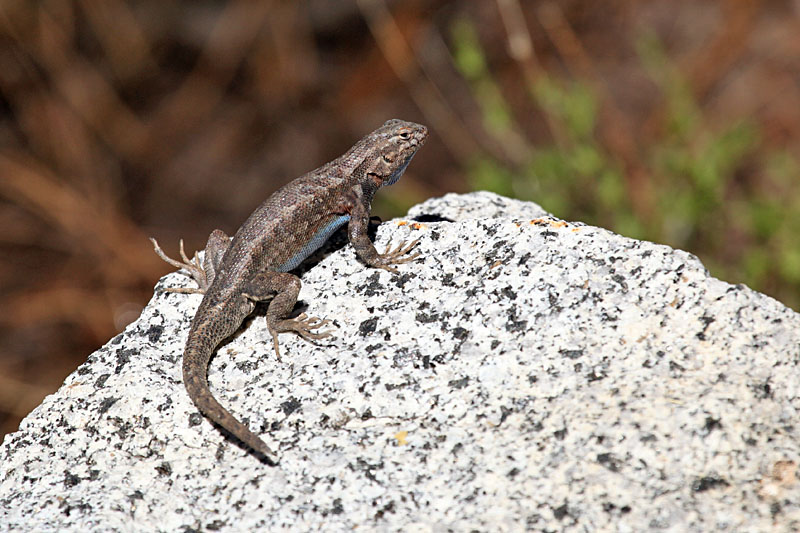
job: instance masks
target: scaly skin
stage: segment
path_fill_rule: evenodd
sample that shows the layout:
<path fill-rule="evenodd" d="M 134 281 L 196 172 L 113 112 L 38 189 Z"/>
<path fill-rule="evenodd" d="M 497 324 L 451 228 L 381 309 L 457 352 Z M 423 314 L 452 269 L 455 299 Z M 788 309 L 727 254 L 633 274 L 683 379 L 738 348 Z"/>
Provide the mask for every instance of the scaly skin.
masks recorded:
<path fill-rule="evenodd" d="M 291 331 L 309 340 L 325 339 L 330 333 L 315 331 L 329 322 L 303 315 L 289 319 L 301 286 L 300 279 L 289 272 L 324 243 L 337 227 L 348 224 L 348 237 L 359 258 L 369 266 L 397 272 L 392 265 L 406 263 L 416 258 L 419 254 L 409 254 L 417 241 L 378 253 L 367 235 L 371 201 L 379 188 L 396 182 L 427 137 L 426 126 L 399 120 L 389 120 L 382 126 L 363 138 L 341 157 L 285 185 L 258 207 L 231 238 L 218 229 L 212 232 L 206 245 L 204 262 L 201 266 L 196 256 L 191 262 L 186 256 L 181 242 L 181 262 L 169 259 L 153 239 L 156 253 L 170 264 L 186 270 L 198 283 L 199 289 L 177 289 L 172 292 L 197 292 L 205 294 L 192 322 L 183 357 L 183 378 L 189 396 L 202 413 L 273 464 L 277 462 L 276 456 L 263 441 L 222 406 L 210 393 L 207 377 L 208 362 L 220 343 L 235 332 L 259 301 L 270 299 L 266 319 L 279 358 L 278 334 Z"/>

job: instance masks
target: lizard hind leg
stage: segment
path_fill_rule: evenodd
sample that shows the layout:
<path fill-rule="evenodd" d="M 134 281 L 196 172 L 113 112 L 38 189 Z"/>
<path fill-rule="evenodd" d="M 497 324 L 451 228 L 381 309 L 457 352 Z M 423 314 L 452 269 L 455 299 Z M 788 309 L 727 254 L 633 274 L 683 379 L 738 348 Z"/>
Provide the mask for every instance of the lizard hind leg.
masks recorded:
<path fill-rule="evenodd" d="M 331 336 L 330 331 L 318 332 L 314 331 L 328 324 L 330 320 L 310 317 L 303 313 L 295 318 L 287 318 L 291 313 L 297 300 L 301 285 L 300 279 L 293 274 L 268 271 L 257 275 L 244 287 L 243 294 L 248 298 L 255 301 L 261 301 L 272 297 L 267 312 L 266 320 L 268 328 L 272 336 L 276 355 L 280 360 L 278 333 L 293 332 L 310 341 L 322 339 Z"/>
<path fill-rule="evenodd" d="M 180 254 L 182 261 L 178 261 L 167 256 L 155 239 L 150 237 L 155 252 L 162 260 L 175 267 L 186 272 L 198 284 L 198 288 L 166 288 L 165 292 L 196 294 L 204 294 L 214 280 L 223 257 L 229 246 L 231 238 L 222 231 L 216 228 L 209 236 L 206 244 L 204 258 L 202 265 L 196 252 L 190 260 L 185 252 L 183 239 L 180 240 Z"/>

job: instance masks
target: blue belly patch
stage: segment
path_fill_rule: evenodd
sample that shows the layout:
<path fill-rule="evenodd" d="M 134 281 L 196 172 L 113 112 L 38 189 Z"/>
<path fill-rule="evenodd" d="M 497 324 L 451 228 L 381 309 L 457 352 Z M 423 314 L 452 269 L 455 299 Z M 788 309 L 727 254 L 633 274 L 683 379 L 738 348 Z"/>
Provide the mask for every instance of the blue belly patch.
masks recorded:
<path fill-rule="evenodd" d="M 319 229 L 308 241 L 305 246 L 278 268 L 278 272 L 286 272 L 295 268 L 310 255 L 324 244 L 331 235 L 339 228 L 350 220 L 350 215 L 342 215 L 333 219 L 326 225 Z"/>

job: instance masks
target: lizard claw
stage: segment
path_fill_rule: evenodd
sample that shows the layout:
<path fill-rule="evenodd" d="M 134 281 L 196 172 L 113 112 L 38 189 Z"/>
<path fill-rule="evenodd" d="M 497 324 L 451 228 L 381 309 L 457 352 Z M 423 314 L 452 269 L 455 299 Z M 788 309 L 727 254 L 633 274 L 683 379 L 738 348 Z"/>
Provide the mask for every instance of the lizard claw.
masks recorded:
<path fill-rule="evenodd" d="M 277 357 L 280 358 L 278 339 L 278 333 L 293 332 L 310 341 L 318 340 L 332 336 L 331 331 L 327 331 L 317 332 L 313 331 L 330 323 L 329 319 L 321 319 L 314 317 L 309 317 L 306 313 L 302 313 L 294 319 L 285 319 L 268 328 L 273 337 L 273 342 Z"/>
<path fill-rule="evenodd" d="M 202 288 L 208 286 L 206 273 L 202 266 L 196 253 L 191 261 L 187 256 L 185 252 L 183 239 L 180 240 L 180 253 L 182 262 L 173 259 L 167 256 L 155 239 L 151 237 L 150 240 L 153 244 L 155 253 L 163 260 L 174 267 L 188 271 L 191 278 L 195 280 L 201 288 L 165 288 L 164 292 L 195 294 L 202 294 L 205 292 Z"/>
<path fill-rule="evenodd" d="M 410 255 L 406 255 L 419 243 L 420 239 L 418 238 L 409 243 L 403 241 L 397 246 L 393 250 L 389 244 L 384 253 L 379 255 L 379 263 L 373 266 L 386 270 L 393 273 L 397 273 L 399 271 L 390 265 L 397 264 L 402 264 L 410 262 L 422 255 L 418 252 Z"/>

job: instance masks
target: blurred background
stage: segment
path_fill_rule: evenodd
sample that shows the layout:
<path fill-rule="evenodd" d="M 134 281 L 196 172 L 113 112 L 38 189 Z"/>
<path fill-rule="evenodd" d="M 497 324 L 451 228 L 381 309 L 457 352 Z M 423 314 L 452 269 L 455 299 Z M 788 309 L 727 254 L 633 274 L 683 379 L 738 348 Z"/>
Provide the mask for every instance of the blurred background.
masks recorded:
<path fill-rule="evenodd" d="M 760 290 L 798 310 L 800 301 L 800 0 L 482 0 L 201 1 L 121 0 L 4 0 L 0 6 L 0 421 L 0 436 L 9 431 L 89 355 L 137 317 L 160 276 L 173 269 L 156 257 L 146 237 L 156 236 L 169 255 L 176 255 L 178 239 L 185 238 L 189 252 L 202 247 L 214 227 L 232 234 L 252 210 L 280 185 L 336 157 L 389 117 L 411 120 L 429 125 L 432 136 L 400 183 L 379 194 L 372 212 L 387 220 L 428 197 L 482 189 L 536 202 L 559 217 L 599 225 L 628 236 L 663 243 L 696 253 L 715 276 Z"/>

